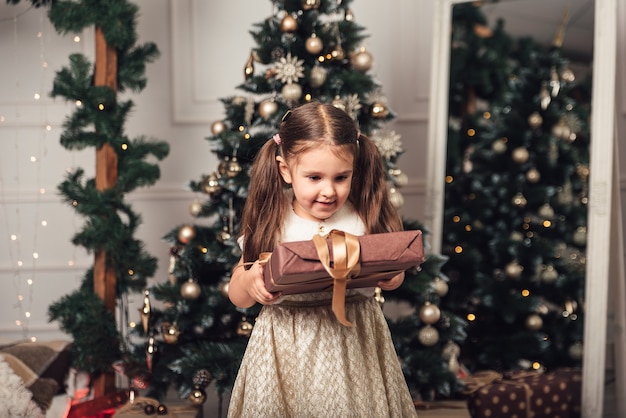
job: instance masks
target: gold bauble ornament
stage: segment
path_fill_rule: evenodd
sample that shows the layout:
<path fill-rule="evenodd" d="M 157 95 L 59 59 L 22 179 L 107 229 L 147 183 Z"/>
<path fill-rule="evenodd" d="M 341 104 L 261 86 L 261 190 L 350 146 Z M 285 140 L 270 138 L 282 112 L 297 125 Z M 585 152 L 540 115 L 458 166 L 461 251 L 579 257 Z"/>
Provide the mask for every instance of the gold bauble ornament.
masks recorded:
<path fill-rule="evenodd" d="M 576 342 L 569 347 L 568 352 L 569 356 L 574 360 L 581 360 L 583 356 L 583 344 L 580 342 Z"/>
<path fill-rule="evenodd" d="M 214 173 L 212 173 L 204 179 L 203 186 L 203 191 L 209 195 L 213 195 L 219 193 L 221 189 L 219 182 L 218 176 Z"/>
<path fill-rule="evenodd" d="M 176 325 L 168 322 L 162 322 L 162 330 L 163 340 L 168 344 L 175 344 L 178 342 L 178 338 L 180 334 L 180 332 Z"/>
<path fill-rule="evenodd" d="M 524 269 L 517 261 L 518 260 L 514 260 L 506 265 L 505 268 L 505 272 L 506 274 L 509 278 L 518 279 L 520 278 L 522 273 Z"/>
<path fill-rule="evenodd" d="M 545 203 L 539 208 L 538 213 L 541 217 L 546 218 L 550 218 L 554 217 L 555 213 L 553 208 L 552 207 L 549 203 Z"/>
<path fill-rule="evenodd" d="M 529 160 L 529 152 L 527 148 L 525 147 L 518 147 L 513 150 L 512 155 L 513 160 L 517 163 L 522 164 Z"/>
<path fill-rule="evenodd" d="M 420 319 L 426 324 L 432 325 L 437 322 L 440 318 L 441 313 L 439 307 L 427 301 L 420 309 L 419 314 Z"/>
<path fill-rule="evenodd" d="M 538 170 L 534 168 L 531 168 L 531 169 L 527 171 L 526 176 L 527 180 L 532 183 L 536 183 L 540 180 L 541 176 Z"/>
<path fill-rule="evenodd" d="M 288 33 L 292 33 L 296 31 L 298 27 L 298 22 L 292 15 L 288 14 L 284 16 L 284 17 L 281 21 L 280 27 L 282 32 Z"/>
<path fill-rule="evenodd" d="M 430 325 L 425 325 L 418 333 L 418 339 L 422 345 L 427 346 L 432 346 L 436 344 L 439 340 L 439 334 L 438 330 L 434 327 Z"/>
<path fill-rule="evenodd" d="M 525 326 L 530 330 L 534 331 L 538 331 L 543 326 L 543 322 L 542 317 L 536 314 L 531 314 L 526 318 L 525 322 Z"/>
<path fill-rule="evenodd" d="M 229 298 L 228 294 L 229 288 L 229 284 L 230 280 L 224 280 L 220 283 L 219 288 L 219 290 L 223 297 L 227 299 Z"/>
<path fill-rule="evenodd" d="M 527 200 L 524 195 L 520 192 L 518 192 L 512 199 L 512 203 L 516 206 L 522 208 L 526 206 L 527 204 Z"/>
<path fill-rule="evenodd" d="M 493 142 L 492 147 L 492 149 L 495 153 L 500 154 L 504 153 L 507 149 L 506 140 L 502 138 L 500 138 Z"/>
<path fill-rule="evenodd" d="M 211 124 L 211 131 L 213 135 L 219 135 L 224 132 L 226 128 L 224 122 L 220 120 L 216 121 Z"/>
<path fill-rule="evenodd" d="M 590 169 L 588 165 L 582 164 L 578 164 L 576 167 L 576 172 L 579 177 L 583 180 L 585 180 L 589 177 L 590 173 Z"/>
<path fill-rule="evenodd" d="M 260 116 L 266 121 L 275 115 L 278 110 L 278 105 L 276 101 L 272 99 L 267 99 L 262 101 L 259 105 L 258 110 Z"/>
<path fill-rule="evenodd" d="M 544 266 L 543 271 L 542 271 L 540 276 L 542 281 L 546 283 L 553 283 L 557 280 L 558 276 L 558 273 L 552 264 Z"/>
<path fill-rule="evenodd" d="M 226 172 L 227 177 L 232 178 L 233 178 L 240 174 L 243 169 L 241 165 L 238 161 L 236 157 L 233 157 L 228 163 L 227 167 Z"/>
<path fill-rule="evenodd" d="M 332 51 L 331 52 L 331 56 L 333 59 L 342 60 L 345 58 L 345 52 L 341 46 L 342 45 L 337 45 L 337 47 Z"/>
<path fill-rule="evenodd" d="M 195 217 L 196 217 L 201 213 L 202 209 L 202 204 L 196 199 L 190 204 L 189 209 L 191 215 Z"/>
<path fill-rule="evenodd" d="M 227 226 L 223 226 L 225 227 L 218 233 L 216 237 L 219 242 L 223 243 L 227 241 L 232 238 L 232 234 L 230 232 L 228 227 Z"/>
<path fill-rule="evenodd" d="M 320 53 L 323 49 L 324 45 L 322 40 L 314 33 L 311 36 L 305 40 L 305 47 L 306 51 L 313 55 L 316 55 Z"/>
<path fill-rule="evenodd" d="M 195 387 L 192 391 L 189 397 L 190 402 L 195 406 L 200 406 L 204 404 L 207 398 L 207 396 L 205 392 L 199 387 Z"/>
<path fill-rule="evenodd" d="M 311 70 L 310 74 L 309 83 L 313 88 L 321 87 L 325 83 L 327 76 L 327 70 L 320 66 L 314 66 Z"/>
<path fill-rule="evenodd" d="M 347 107 L 346 106 L 346 102 L 338 95 L 334 97 L 334 98 L 331 102 L 332 106 L 333 106 L 344 111 L 346 111 Z"/>
<path fill-rule="evenodd" d="M 244 70 L 244 74 L 245 80 L 249 80 L 253 75 L 254 73 L 254 51 L 251 51 L 248 59 L 245 65 Z"/>
<path fill-rule="evenodd" d="M 399 209 L 404 205 L 404 198 L 402 194 L 394 187 L 389 188 L 389 198 L 391 203 L 394 208 Z"/>
<path fill-rule="evenodd" d="M 200 296 L 201 292 L 201 288 L 197 282 L 190 277 L 181 287 L 181 292 L 180 290 L 181 295 L 184 299 L 191 300 L 195 300 Z"/>
<path fill-rule="evenodd" d="M 568 140 L 571 134 L 571 130 L 570 128 L 562 118 L 559 122 L 553 126 L 552 130 L 552 134 L 559 139 L 566 140 Z"/>
<path fill-rule="evenodd" d="M 487 26 L 482 24 L 477 24 L 475 25 L 474 26 L 474 33 L 478 36 L 482 38 L 488 38 L 492 36 L 493 34 L 492 30 Z"/>
<path fill-rule="evenodd" d="M 586 244 L 587 240 L 587 228 L 584 226 L 578 226 L 573 236 L 573 241 L 575 244 L 582 245 Z"/>
<path fill-rule="evenodd" d="M 321 1 L 322 0 L 302 0 L 302 6 L 303 10 L 307 10 L 318 9 L 320 5 Z"/>
<path fill-rule="evenodd" d="M 195 238 L 196 234 L 195 228 L 191 225 L 184 225 L 179 229 L 178 234 L 178 239 L 180 243 L 186 244 L 188 243 Z"/>
<path fill-rule="evenodd" d="M 302 95 L 302 89 L 300 85 L 295 83 L 291 83 L 283 86 L 281 93 L 285 99 L 285 100 L 290 101 L 297 101 Z"/>
<path fill-rule="evenodd" d="M 380 102 L 375 102 L 377 103 L 373 103 L 370 107 L 370 112 L 373 118 L 382 119 L 388 116 L 389 112 L 388 108 L 385 104 Z"/>
<path fill-rule="evenodd" d="M 435 292 L 439 297 L 443 297 L 448 293 L 449 287 L 446 281 L 438 277 L 436 277 L 433 282 L 433 287 Z"/>
<path fill-rule="evenodd" d="M 237 329 L 237 335 L 242 336 L 249 337 L 251 334 L 253 327 L 253 325 L 248 321 L 246 317 L 243 317 L 240 322 Z"/>
<path fill-rule="evenodd" d="M 529 125 L 533 128 L 537 128 L 540 127 L 543 122 L 543 118 L 538 112 L 534 112 L 529 116 L 528 121 Z"/>
<path fill-rule="evenodd" d="M 149 290 L 144 290 L 143 306 L 140 310 L 140 315 L 142 326 L 144 333 L 148 333 L 151 311 L 151 304 L 149 296 Z"/>
<path fill-rule="evenodd" d="M 372 68 L 373 64 L 373 56 L 368 51 L 367 52 L 363 46 L 360 50 L 354 53 L 350 57 L 350 61 L 353 69 L 360 72 L 366 72 Z"/>

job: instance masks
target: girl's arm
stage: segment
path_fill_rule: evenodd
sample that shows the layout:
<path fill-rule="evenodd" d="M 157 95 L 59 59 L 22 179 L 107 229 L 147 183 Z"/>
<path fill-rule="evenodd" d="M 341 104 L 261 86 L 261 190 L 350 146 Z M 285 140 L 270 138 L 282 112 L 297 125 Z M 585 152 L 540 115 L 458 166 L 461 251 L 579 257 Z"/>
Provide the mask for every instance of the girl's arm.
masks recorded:
<path fill-rule="evenodd" d="M 263 275 L 263 266 L 259 264 L 258 259 L 247 271 L 244 267 L 243 257 L 234 268 L 229 284 L 228 289 L 229 298 L 233 304 L 240 308 L 248 308 L 252 306 L 257 302 L 265 305 L 275 302 L 278 297 L 280 297 L 280 293 L 271 293 L 266 290 Z"/>
<path fill-rule="evenodd" d="M 396 289 L 403 283 L 405 275 L 405 271 L 391 278 L 386 280 L 382 280 L 378 281 L 377 285 L 383 290 L 387 290 L 388 291 Z"/>

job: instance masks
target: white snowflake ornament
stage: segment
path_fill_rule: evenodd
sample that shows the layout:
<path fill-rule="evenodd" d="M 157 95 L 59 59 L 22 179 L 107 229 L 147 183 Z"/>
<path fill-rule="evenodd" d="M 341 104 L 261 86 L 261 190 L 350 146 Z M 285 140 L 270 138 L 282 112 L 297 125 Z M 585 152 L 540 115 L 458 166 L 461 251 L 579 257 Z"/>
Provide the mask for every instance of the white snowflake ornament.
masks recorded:
<path fill-rule="evenodd" d="M 387 160 L 391 159 L 403 152 L 401 138 L 400 140 L 401 136 L 391 129 L 387 131 L 379 131 L 375 132 L 372 136 L 372 141 L 374 142 L 382 156 Z"/>
<path fill-rule="evenodd" d="M 304 77 L 304 65 L 303 67 L 304 60 L 301 59 L 288 53 L 286 57 L 281 57 L 274 67 L 275 73 L 275 77 L 283 83 L 288 84 L 296 83 L 300 78 Z"/>

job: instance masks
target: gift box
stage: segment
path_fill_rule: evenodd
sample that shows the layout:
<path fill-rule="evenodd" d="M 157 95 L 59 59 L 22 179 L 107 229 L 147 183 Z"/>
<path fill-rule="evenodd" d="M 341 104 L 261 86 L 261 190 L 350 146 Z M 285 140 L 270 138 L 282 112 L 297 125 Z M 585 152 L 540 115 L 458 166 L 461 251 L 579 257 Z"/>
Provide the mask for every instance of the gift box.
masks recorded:
<path fill-rule="evenodd" d="M 332 230 L 324 237 L 316 235 L 312 240 L 282 243 L 277 246 L 272 253 L 261 254 L 260 261 L 265 264 L 264 277 L 266 288 L 271 292 L 280 292 L 284 294 L 307 293 L 333 289 L 333 310 L 342 324 L 346 322 L 341 313 L 345 299 L 345 289 L 351 288 L 375 287 L 378 281 L 391 278 L 408 269 L 419 266 L 424 260 L 424 251 L 421 230 L 405 231 L 357 236 L 338 230 Z"/>
<path fill-rule="evenodd" d="M 501 374 L 491 371 L 478 372 L 466 379 L 466 394 L 468 394 L 468 409 L 472 418 L 482 418 L 504 416 L 512 417 L 555 418 L 579 418 L 581 414 L 581 390 L 582 374 L 580 369 L 557 369 L 551 372 L 545 373 L 533 371 L 512 371 Z"/>
<path fill-rule="evenodd" d="M 168 402 L 160 402 L 156 399 L 144 397 L 137 397 L 127 402 L 117 410 L 113 416 L 115 418 L 137 418 L 149 416 L 154 416 L 160 418 L 197 418 L 202 415 L 201 406 L 195 406 L 187 402 L 184 404 Z"/>

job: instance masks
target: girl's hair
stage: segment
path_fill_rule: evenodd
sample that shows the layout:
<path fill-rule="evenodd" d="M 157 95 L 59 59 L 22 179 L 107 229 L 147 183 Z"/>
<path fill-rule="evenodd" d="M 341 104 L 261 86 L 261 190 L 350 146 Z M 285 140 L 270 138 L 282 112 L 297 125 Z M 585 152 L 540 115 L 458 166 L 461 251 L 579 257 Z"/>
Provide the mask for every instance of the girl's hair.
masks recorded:
<path fill-rule="evenodd" d="M 367 233 L 382 233 L 402 230 L 402 221 L 398 213 L 389 200 L 384 163 L 376 146 L 369 138 L 359 133 L 353 120 L 346 112 L 332 105 L 315 102 L 310 102 L 287 112 L 280 125 L 279 136 L 266 142 L 257 155 L 250 173 L 249 194 L 243 210 L 240 235 L 244 236 L 244 261 L 248 262 L 256 260 L 261 252 L 271 251 L 278 242 L 285 217 L 292 204 L 279 171 L 276 156 L 281 155 L 288 163 L 295 161 L 303 153 L 316 147 L 330 145 L 332 149 L 341 155 L 346 152 L 351 153 L 354 157 L 354 171 L 349 200 L 364 223 Z"/>

